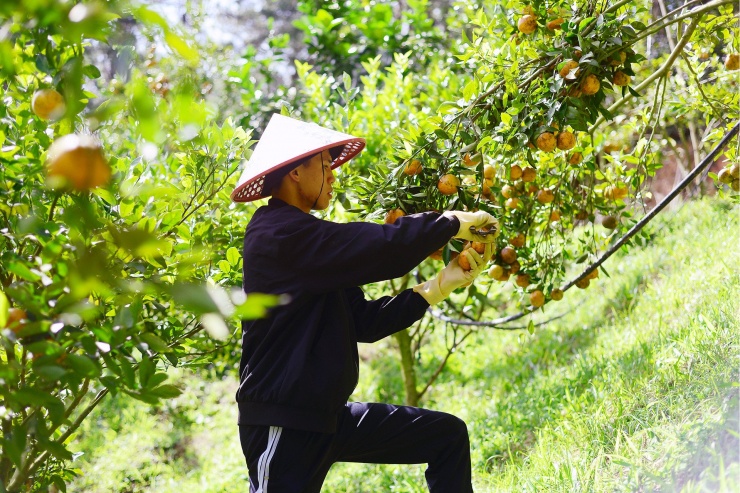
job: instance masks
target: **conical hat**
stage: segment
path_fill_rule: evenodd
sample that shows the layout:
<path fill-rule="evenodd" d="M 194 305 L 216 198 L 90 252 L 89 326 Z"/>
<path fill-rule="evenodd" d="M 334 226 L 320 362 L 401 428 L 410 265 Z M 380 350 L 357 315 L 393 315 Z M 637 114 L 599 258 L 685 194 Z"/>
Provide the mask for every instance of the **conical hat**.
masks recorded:
<path fill-rule="evenodd" d="M 341 150 L 331 164 L 333 169 L 343 164 L 358 154 L 365 146 L 365 139 L 356 137 L 319 126 L 314 123 L 308 123 L 278 114 L 273 114 L 261 138 L 245 166 L 238 183 L 231 195 L 231 199 L 236 202 L 248 202 L 265 197 L 264 185 L 266 176 L 284 167 L 325 150 L 337 148 Z"/>

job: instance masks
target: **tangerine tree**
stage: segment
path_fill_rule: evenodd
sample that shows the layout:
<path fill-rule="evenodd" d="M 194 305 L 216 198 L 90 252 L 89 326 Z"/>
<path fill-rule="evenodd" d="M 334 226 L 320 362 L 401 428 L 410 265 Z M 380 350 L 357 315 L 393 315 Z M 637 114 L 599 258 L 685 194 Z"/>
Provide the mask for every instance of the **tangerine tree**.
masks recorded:
<path fill-rule="evenodd" d="M 593 261 L 633 225 L 653 198 L 652 182 L 666 160 L 676 156 L 698 166 L 698 156 L 715 146 L 738 119 L 737 79 L 734 62 L 738 50 L 737 19 L 732 1 L 719 0 L 707 3 L 689 2 L 670 11 L 652 9 L 652 2 L 621 1 L 614 4 L 534 1 L 528 4 L 509 2 L 489 7 L 461 7 L 461 38 L 448 53 L 438 53 L 424 74 L 411 72 L 407 57 L 400 53 L 384 74 L 374 59 L 363 63 L 369 75 L 357 81 L 331 79 L 304 66 L 299 71 L 307 94 L 318 95 L 320 87 L 335 84 L 340 105 L 329 96 L 308 98 L 300 111 L 309 118 L 322 119 L 368 138 L 368 151 L 353 168 L 343 172 L 345 209 L 390 222 L 405 214 L 453 209 L 489 211 L 502 222 L 495 260 L 486 276 L 449 301 L 442 320 L 488 318 L 511 309 L 525 313 L 562 298 L 575 264 Z M 413 366 L 426 331 L 422 324 L 409 333 L 399 334 L 408 402 L 414 405 L 430 385 L 417 386 Z M 738 169 L 736 146 L 725 151 L 725 168 L 716 176 L 722 195 L 733 189 Z M 434 262 L 448 259 L 465 245 L 452 243 L 418 271 L 423 278 L 439 268 Z M 575 286 L 584 289 L 599 276 L 599 270 L 590 270 Z M 447 347 L 455 351 L 469 332 L 463 332 Z M 691 137 L 681 151 L 684 128 L 689 128 Z M 393 290 L 403 289 L 412 280 L 407 278 Z M 450 67 L 463 76 L 449 78 Z M 430 372 L 432 382 L 439 367 Z"/>
<path fill-rule="evenodd" d="M 236 231 L 243 230 L 247 216 L 228 216 L 229 194 L 242 157 L 252 143 L 249 133 L 218 112 L 203 96 L 202 74 L 195 70 L 200 54 L 156 12 L 123 2 L 88 3 L 11 1 L 1 4 L 0 67 L 3 95 L 0 111 L 0 219 L 0 490 L 12 492 L 63 489 L 74 473 L 68 444 L 78 428 L 107 394 L 122 393 L 151 404 L 179 395 L 181 389 L 167 382 L 166 367 L 208 364 L 208 354 L 236 338 L 238 319 L 259 316 L 277 300 L 255 296 L 246 301 L 236 281 L 241 263 Z M 96 51 L 107 47 L 126 54 L 124 30 L 135 23 L 143 35 L 163 40 L 160 64 L 139 62 L 120 80 L 106 80 L 91 59 Z M 180 76 L 170 81 L 166 69 Z"/>

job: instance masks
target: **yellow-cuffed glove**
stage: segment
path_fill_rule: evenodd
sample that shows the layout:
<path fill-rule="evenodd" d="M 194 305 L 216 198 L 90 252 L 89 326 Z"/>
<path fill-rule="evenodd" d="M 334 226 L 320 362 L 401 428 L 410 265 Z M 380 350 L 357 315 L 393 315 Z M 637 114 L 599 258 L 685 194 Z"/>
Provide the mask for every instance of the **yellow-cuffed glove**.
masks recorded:
<path fill-rule="evenodd" d="M 481 211 L 474 212 L 452 211 L 447 211 L 442 214 L 448 217 L 456 217 L 460 224 L 460 229 L 455 237 L 466 240 L 487 243 L 491 243 L 495 240 L 499 233 L 499 224 L 497 219 L 487 212 Z M 486 230 L 495 228 L 494 232 L 485 235 L 477 234 L 474 231 Z"/>
<path fill-rule="evenodd" d="M 471 248 L 465 250 L 459 255 L 466 255 L 470 263 L 471 269 L 466 271 L 461 268 L 458 262 L 458 258 L 453 259 L 436 277 L 413 287 L 412 289 L 423 297 L 431 305 L 435 305 L 448 297 L 455 289 L 466 286 L 471 284 L 476 277 L 480 274 L 493 255 L 493 244 L 487 243 L 482 256 Z"/>

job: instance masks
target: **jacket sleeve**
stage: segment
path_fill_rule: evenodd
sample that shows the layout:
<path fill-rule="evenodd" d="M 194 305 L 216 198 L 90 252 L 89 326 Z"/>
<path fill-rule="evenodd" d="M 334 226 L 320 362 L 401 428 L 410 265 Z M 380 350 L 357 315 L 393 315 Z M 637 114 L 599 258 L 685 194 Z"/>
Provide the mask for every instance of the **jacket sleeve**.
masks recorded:
<path fill-rule="evenodd" d="M 396 278 L 407 273 L 432 253 L 442 247 L 457 233 L 459 226 L 458 220 L 434 213 L 424 213 L 402 217 L 391 225 L 359 222 L 339 223 L 321 220 L 312 216 L 298 221 L 291 221 L 274 229 L 274 246 L 278 268 L 273 274 L 274 280 L 285 286 L 298 290 L 320 293 Z"/>
<path fill-rule="evenodd" d="M 366 300 L 363 291 L 356 286 L 345 291 L 351 306 L 354 319 L 357 338 L 358 342 L 375 342 L 389 335 L 393 334 L 410 326 L 415 322 L 423 317 L 429 305 L 422 296 L 410 289 L 405 290 L 393 297 L 385 296 L 375 300 Z"/>

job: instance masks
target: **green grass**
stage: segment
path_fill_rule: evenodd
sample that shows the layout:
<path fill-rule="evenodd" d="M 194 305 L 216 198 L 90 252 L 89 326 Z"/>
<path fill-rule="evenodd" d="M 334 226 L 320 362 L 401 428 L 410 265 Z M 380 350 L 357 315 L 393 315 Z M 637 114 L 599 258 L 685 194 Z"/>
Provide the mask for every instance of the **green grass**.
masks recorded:
<path fill-rule="evenodd" d="M 738 491 L 740 475 L 738 340 L 740 321 L 740 215 L 736 206 L 714 200 L 688 203 L 677 213 L 665 213 L 650 226 L 655 238 L 648 247 L 630 249 L 611 258 L 605 266 L 612 278 L 602 275 L 587 291 L 569 290 L 562 302 L 548 304 L 539 319 L 567 313 L 533 334 L 481 329 L 453 359 L 422 405 L 456 414 L 467 421 L 472 443 L 475 488 L 477 492 L 520 491 L 656 491 L 697 492 Z M 187 393 L 165 406 L 154 410 L 122 398 L 110 398 L 83 428 L 74 447 L 84 453 L 74 464 L 83 474 L 70 490 L 97 492 L 246 492 L 246 470 L 236 436 L 235 380 L 207 381 L 190 374 L 178 375 Z M 330 473 L 324 492 L 426 492 L 422 466 L 337 464 Z M 364 364 L 356 399 L 402 401 L 400 380 L 391 341 L 365 348 L 373 357 Z M 431 365 L 438 337 L 423 354 Z"/>

